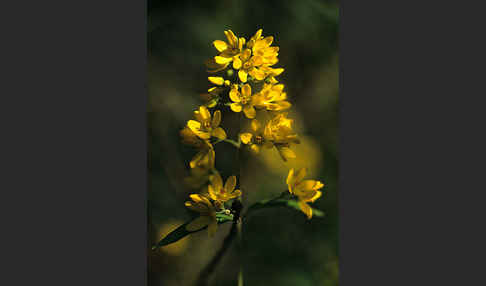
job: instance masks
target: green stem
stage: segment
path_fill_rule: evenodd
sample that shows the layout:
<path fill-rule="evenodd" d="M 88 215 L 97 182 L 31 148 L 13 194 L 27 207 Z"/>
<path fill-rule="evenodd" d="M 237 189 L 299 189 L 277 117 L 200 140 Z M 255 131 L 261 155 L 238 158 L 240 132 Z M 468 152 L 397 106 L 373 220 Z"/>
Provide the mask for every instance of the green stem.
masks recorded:
<path fill-rule="evenodd" d="M 221 140 L 221 139 L 219 140 L 212 144 L 214 144 L 214 145 L 218 143 L 223 142 L 229 143 L 236 147 L 236 148 L 240 148 L 241 146 L 241 141 L 239 138 L 238 141 L 235 141 L 231 139 L 223 139 Z"/>
<path fill-rule="evenodd" d="M 214 271 L 226 252 L 229 248 L 237 234 L 237 223 L 235 220 L 232 225 L 229 233 L 224 240 L 222 246 L 213 258 L 201 272 L 196 283 L 197 286 L 208 286 L 208 281 L 211 275 Z"/>
<path fill-rule="evenodd" d="M 255 203 L 249 207 L 248 208 L 245 213 L 245 214 L 242 215 L 243 218 L 247 218 L 249 214 L 256 210 L 267 207 L 270 202 L 270 204 L 273 202 L 284 198 L 289 195 L 290 195 L 288 191 L 289 190 L 284 190 L 279 196 L 272 199 L 270 199 L 262 201 Z"/>

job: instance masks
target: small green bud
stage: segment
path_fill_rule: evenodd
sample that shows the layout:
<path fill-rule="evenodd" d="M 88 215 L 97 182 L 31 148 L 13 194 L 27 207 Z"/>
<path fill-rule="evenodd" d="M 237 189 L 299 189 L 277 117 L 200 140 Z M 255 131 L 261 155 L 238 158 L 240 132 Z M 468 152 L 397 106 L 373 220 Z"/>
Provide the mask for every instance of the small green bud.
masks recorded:
<path fill-rule="evenodd" d="M 228 69 L 227 71 L 227 75 L 228 77 L 232 77 L 234 75 L 234 71 L 232 69 Z"/>

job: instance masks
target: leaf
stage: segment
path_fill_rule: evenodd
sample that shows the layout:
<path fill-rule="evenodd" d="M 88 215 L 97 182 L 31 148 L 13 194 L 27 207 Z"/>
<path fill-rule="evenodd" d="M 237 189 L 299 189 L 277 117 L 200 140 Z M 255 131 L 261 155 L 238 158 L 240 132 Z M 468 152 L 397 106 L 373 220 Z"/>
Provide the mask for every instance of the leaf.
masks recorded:
<path fill-rule="evenodd" d="M 279 198 L 268 200 L 264 200 L 256 203 L 249 207 L 246 213 L 246 217 L 247 216 L 254 211 L 259 209 L 273 207 L 288 207 L 301 211 L 297 200 L 292 199 L 288 199 L 280 198 L 285 196 L 283 193 Z M 320 210 L 313 208 L 312 207 L 313 214 L 314 216 L 318 217 L 322 217 L 326 214 Z"/>
<path fill-rule="evenodd" d="M 200 229 L 199 230 L 191 231 L 186 230 L 186 226 L 193 220 L 191 220 L 178 227 L 178 228 L 171 232 L 162 239 L 156 244 L 152 246 L 152 250 L 156 250 L 160 247 L 176 242 L 181 239 L 190 234 L 201 231 L 207 228 L 207 226 Z M 222 213 L 218 213 L 217 212 L 216 217 L 218 224 L 222 224 L 233 220 L 233 215 L 229 215 Z"/>

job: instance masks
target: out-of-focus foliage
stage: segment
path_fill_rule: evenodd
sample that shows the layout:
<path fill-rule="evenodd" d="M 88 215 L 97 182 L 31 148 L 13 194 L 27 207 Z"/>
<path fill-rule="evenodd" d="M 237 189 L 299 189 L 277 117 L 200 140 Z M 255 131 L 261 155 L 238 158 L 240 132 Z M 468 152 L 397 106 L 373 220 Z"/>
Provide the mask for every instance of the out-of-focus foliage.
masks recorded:
<path fill-rule="evenodd" d="M 338 59 L 338 2 L 310 0 L 294 1 L 289 0 L 273 1 L 240 0 L 236 1 L 148 1 L 148 78 L 149 218 L 149 246 L 184 222 L 189 221 L 193 215 L 183 206 L 187 196 L 194 191 L 183 181 L 189 174 L 188 163 L 194 154 L 194 150 L 180 144 L 179 132 L 201 102 L 200 97 L 209 87 L 204 61 L 216 53 L 211 43 L 216 39 L 224 40 L 223 30 L 230 29 L 247 39 L 262 27 L 264 35 L 274 35 L 274 44 L 280 47 L 279 60 L 285 71 L 278 79 L 283 82 L 292 105 L 292 112 L 288 115 L 294 119 L 302 142 L 294 147 L 298 160 L 283 163 L 276 150 L 263 150 L 261 156 L 256 157 L 247 152 L 238 157 L 234 147 L 218 143 L 216 165 L 224 178 L 239 173 L 239 188 L 244 192 L 243 201 L 245 206 L 260 200 L 277 196 L 287 188 L 285 181 L 289 168 L 308 167 L 310 176 L 324 182 L 323 195 L 312 206 L 325 212 L 326 217 L 316 217 L 308 221 L 303 213 L 283 208 L 271 208 L 254 212 L 243 231 L 244 257 L 236 257 L 233 251 L 228 252 L 212 278 L 210 285 L 236 285 L 238 259 L 243 261 L 245 285 L 267 285 L 274 282 L 280 285 L 338 285 L 338 88 L 339 84 Z M 149 252 L 149 285 L 192 285 L 199 272 L 213 256 L 229 230 L 230 224 L 221 224 L 215 236 L 209 239 L 205 231 L 195 233 L 164 249 Z M 238 118 L 229 110 L 223 113 L 221 126 L 239 126 Z M 234 132 L 227 133 L 229 138 L 237 138 L 238 127 Z"/>

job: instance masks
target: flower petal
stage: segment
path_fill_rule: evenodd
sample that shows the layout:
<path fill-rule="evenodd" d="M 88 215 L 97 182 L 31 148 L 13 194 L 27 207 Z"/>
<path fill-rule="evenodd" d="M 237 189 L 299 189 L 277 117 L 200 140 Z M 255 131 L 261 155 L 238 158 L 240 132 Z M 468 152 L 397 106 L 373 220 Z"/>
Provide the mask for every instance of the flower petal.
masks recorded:
<path fill-rule="evenodd" d="M 216 201 L 217 199 L 217 194 L 214 188 L 212 187 L 214 186 L 208 185 L 208 192 L 211 199 Z"/>
<path fill-rule="evenodd" d="M 255 66 L 259 66 L 263 64 L 263 58 L 260 56 L 253 56 L 251 59 L 252 64 Z"/>
<path fill-rule="evenodd" d="M 289 185 L 289 188 L 294 185 L 295 179 L 294 173 L 294 169 L 292 167 L 289 171 L 286 181 L 286 184 Z M 289 190 L 292 194 L 292 190 L 290 189 Z"/>
<path fill-rule="evenodd" d="M 239 103 L 231 103 L 230 107 L 232 111 L 237 112 L 241 112 L 242 108 L 242 105 Z"/>
<path fill-rule="evenodd" d="M 238 189 L 234 190 L 231 194 L 232 198 L 236 198 L 240 196 L 241 196 L 242 193 L 241 190 Z"/>
<path fill-rule="evenodd" d="M 309 219 L 313 218 L 312 217 L 312 209 L 306 202 L 300 201 L 299 200 L 299 205 L 302 211 L 307 217 Z"/>
<path fill-rule="evenodd" d="M 241 91 L 242 95 L 246 97 L 252 96 L 251 95 L 251 86 L 248 84 L 246 84 L 242 86 Z"/>
<path fill-rule="evenodd" d="M 278 150 L 283 160 L 286 161 L 289 159 L 297 158 L 295 154 L 290 148 L 286 147 L 279 147 Z"/>
<path fill-rule="evenodd" d="M 230 193 L 235 189 L 236 183 L 236 176 L 230 176 L 226 181 L 224 188 L 225 192 Z"/>
<path fill-rule="evenodd" d="M 299 197 L 300 200 L 307 202 L 314 202 L 323 195 L 321 191 L 311 191 L 313 192 L 309 192 L 303 196 Z"/>
<path fill-rule="evenodd" d="M 243 82 L 247 82 L 247 73 L 245 71 L 241 70 L 238 71 L 238 76 L 241 81 Z"/>
<path fill-rule="evenodd" d="M 223 41 L 219 40 L 215 40 L 213 43 L 213 46 L 220 52 L 222 52 L 228 48 L 227 43 Z"/>
<path fill-rule="evenodd" d="M 202 152 L 199 152 L 191 159 L 190 164 L 190 168 L 192 168 L 192 169 L 196 167 L 199 163 L 204 155 Z"/>
<path fill-rule="evenodd" d="M 198 121 L 193 120 L 189 120 L 187 123 L 187 128 L 188 126 L 190 130 L 197 134 L 196 132 L 199 132 L 201 127 L 201 123 Z"/>
<path fill-rule="evenodd" d="M 209 200 L 203 196 L 199 194 L 191 194 L 189 195 L 192 200 L 197 203 L 200 203 L 205 205 L 210 204 Z"/>
<path fill-rule="evenodd" d="M 301 196 L 307 198 L 312 198 L 317 190 L 323 187 L 323 185 L 321 182 L 314 180 L 303 180 L 305 181 L 295 183 L 294 192 L 297 196 Z M 313 193 L 310 196 L 309 193 Z"/>
<path fill-rule="evenodd" d="M 234 59 L 231 57 L 215 56 L 214 59 L 216 63 L 220 65 L 224 65 L 229 63 Z"/>
<path fill-rule="evenodd" d="M 219 192 L 223 187 L 223 181 L 219 173 L 216 173 L 210 177 L 210 181 L 212 185 L 216 192 Z"/>
<path fill-rule="evenodd" d="M 307 174 L 307 170 L 306 168 L 303 168 L 299 169 L 296 173 L 294 179 L 295 177 L 294 183 L 297 184 L 301 182 L 306 175 Z"/>
<path fill-rule="evenodd" d="M 241 68 L 242 64 L 242 62 L 239 57 L 234 57 L 233 62 L 233 68 L 237 70 Z"/>
<path fill-rule="evenodd" d="M 214 128 L 211 134 L 213 137 L 217 137 L 219 139 L 223 140 L 227 138 L 226 132 L 220 127 L 219 127 L 215 129 Z"/>
<path fill-rule="evenodd" d="M 264 79 L 266 75 L 264 71 L 257 69 L 259 68 L 254 68 L 250 73 L 250 75 L 258 80 L 262 80 Z"/>
<path fill-rule="evenodd" d="M 240 94 L 237 88 L 232 88 L 229 93 L 229 96 L 232 101 L 237 103 L 241 101 L 240 98 Z"/>
<path fill-rule="evenodd" d="M 203 120 L 207 120 L 211 118 L 211 115 L 207 108 L 208 107 L 202 106 L 200 106 L 199 111 L 200 114 Z"/>
<path fill-rule="evenodd" d="M 243 46 L 246 42 L 246 39 L 244 37 L 240 37 L 238 41 L 239 46 L 238 47 L 239 50 L 241 51 L 243 47 Z"/>
<path fill-rule="evenodd" d="M 214 128 L 218 127 L 221 121 L 221 112 L 220 110 L 216 110 L 213 115 L 212 122 L 211 124 L 213 128 Z"/>
<path fill-rule="evenodd" d="M 253 136 L 251 133 L 241 133 L 240 136 L 241 142 L 244 144 L 248 144 L 250 143 Z"/>
<path fill-rule="evenodd" d="M 275 68 L 277 69 L 272 69 L 271 72 L 273 76 L 277 76 L 284 72 L 284 68 Z"/>
<path fill-rule="evenodd" d="M 275 110 L 285 110 L 291 107 L 292 106 L 290 102 L 286 101 L 282 101 L 277 103 L 278 104 L 278 108 Z"/>
<path fill-rule="evenodd" d="M 208 77 L 208 80 L 212 83 L 220 86 L 223 85 L 224 81 L 225 80 L 221 77 Z"/>
<path fill-rule="evenodd" d="M 232 47 L 236 47 L 236 46 L 238 42 L 238 40 L 235 35 L 231 30 L 229 30 L 224 32 L 227 38 L 228 42 Z"/>
<path fill-rule="evenodd" d="M 243 63 L 244 62 L 245 62 L 249 60 L 251 55 L 251 51 L 250 49 L 246 49 L 241 53 L 240 57 Z"/>
<path fill-rule="evenodd" d="M 256 115 L 256 111 L 253 106 L 249 105 L 245 105 L 243 109 L 244 114 L 245 112 L 246 117 L 252 119 L 253 117 L 254 119 Z"/>
<path fill-rule="evenodd" d="M 263 49 L 268 47 L 272 44 L 273 40 L 273 38 L 272 36 L 268 36 L 261 40 L 256 41 L 256 42 L 253 47 L 253 50 L 254 52 L 260 49 Z"/>

